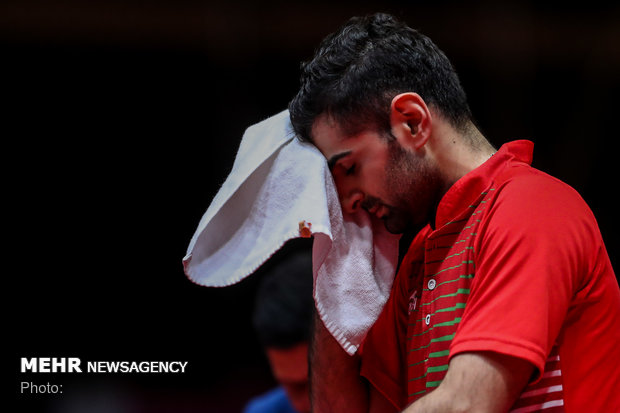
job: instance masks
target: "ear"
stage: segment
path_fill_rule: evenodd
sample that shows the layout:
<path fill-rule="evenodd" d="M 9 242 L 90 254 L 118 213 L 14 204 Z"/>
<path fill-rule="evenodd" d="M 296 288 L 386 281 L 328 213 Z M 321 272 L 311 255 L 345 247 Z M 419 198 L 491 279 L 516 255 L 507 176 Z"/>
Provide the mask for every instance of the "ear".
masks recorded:
<path fill-rule="evenodd" d="M 391 106 L 390 121 L 393 135 L 397 138 L 402 145 L 418 150 L 424 146 L 428 140 L 431 134 L 432 116 L 425 102 L 417 93 L 408 92 L 397 95 L 392 99 Z"/>

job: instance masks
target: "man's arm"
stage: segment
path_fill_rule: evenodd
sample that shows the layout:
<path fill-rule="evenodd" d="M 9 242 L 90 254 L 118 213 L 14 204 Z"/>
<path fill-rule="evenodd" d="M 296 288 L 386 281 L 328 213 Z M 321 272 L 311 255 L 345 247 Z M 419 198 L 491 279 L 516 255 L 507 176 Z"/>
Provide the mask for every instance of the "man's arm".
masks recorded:
<path fill-rule="evenodd" d="M 533 365 L 522 359 L 491 352 L 473 352 L 460 354 L 451 359 L 445 378 L 437 389 L 417 401 L 405 409 L 403 413 L 462 412 L 506 412 L 514 403 L 528 382 L 534 369 Z"/>
<path fill-rule="evenodd" d="M 310 361 L 310 392 L 312 411 L 316 413 L 339 412 L 366 412 L 368 408 L 368 386 L 360 375 L 360 360 L 357 355 L 353 356 L 348 355 L 327 329 L 315 311 L 314 324 L 314 331 L 309 355 Z"/>

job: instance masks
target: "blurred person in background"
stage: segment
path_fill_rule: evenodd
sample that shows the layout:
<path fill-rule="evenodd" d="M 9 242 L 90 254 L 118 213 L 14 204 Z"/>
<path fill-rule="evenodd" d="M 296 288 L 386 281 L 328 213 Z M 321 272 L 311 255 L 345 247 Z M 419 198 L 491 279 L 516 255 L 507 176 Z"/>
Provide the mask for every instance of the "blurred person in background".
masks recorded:
<path fill-rule="evenodd" d="M 310 413 L 308 369 L 308 347 L 311 322 L 314 310 L 311 248 L 307 248 L 304 243 L 303 247 L 277 255 L 264 274 L 257 292 L 253 322 L 255 329 L 269 362 L 274 377 L 281 386 L 251 400 L 245 408 L 244 413 Z"/>

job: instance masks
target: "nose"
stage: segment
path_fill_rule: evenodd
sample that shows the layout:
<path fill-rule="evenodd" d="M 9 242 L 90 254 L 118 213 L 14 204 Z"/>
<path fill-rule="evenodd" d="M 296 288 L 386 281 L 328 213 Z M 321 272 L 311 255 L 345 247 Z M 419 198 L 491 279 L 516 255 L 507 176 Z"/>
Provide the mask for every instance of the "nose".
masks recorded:
<path fill-rule="evenodd" d="M 361 206 L 364 196 L 360 191 L 354 190 L 340 198 L 342 210 L 346 213 L 352 214 L 358 210 Z"/>
<path fill-rule="evenodd" d="M 354 213 L 360 209 L 365 196 L 357 181 L 344 176 L 341 174 L 336 174 L 334 177 L 334 181 L 339 198 L 342 210 L 345 213 L 350 214 Z"/>

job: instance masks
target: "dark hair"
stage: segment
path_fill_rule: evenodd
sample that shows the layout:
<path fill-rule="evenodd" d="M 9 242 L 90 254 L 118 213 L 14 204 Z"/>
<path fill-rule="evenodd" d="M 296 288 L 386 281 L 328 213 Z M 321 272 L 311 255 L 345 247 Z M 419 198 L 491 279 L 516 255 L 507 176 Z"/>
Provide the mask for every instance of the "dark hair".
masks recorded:
<path fill-rule="evenodd" d="M 399 93 L 410 92 L 418 93 L 429 106 L 434 106 L 456 129 L 463 129 L 471 116 L 466 97 L 453 66 L 441 50 L 427 37 L 387 14 L 379 13 L 369 16 L 352 18 L 338 31 L 327 36 L 321 43 L 312 60 L 302 64 L 300 90 L 289 105 L 290 116 L 295 131 L 302 140 L 311 140 L 311 128 L 316 118 L 323 113 L 327 114 L 341 126 L 346 134 L 352 135 L 372 127 L 385 131 L 390 131 L 389 115 L 392 98 Z"/>
<path fill-rule="evenodd" d="M 253 318 L 253 324 L 260 342 L 264 347 L 289 348 L 300 343 L 309 341 L 311 322 L 314 309 L 311 249 L 303 249 L 289 253 L 272 265 L 262 277 L 257 293 Z"/>

